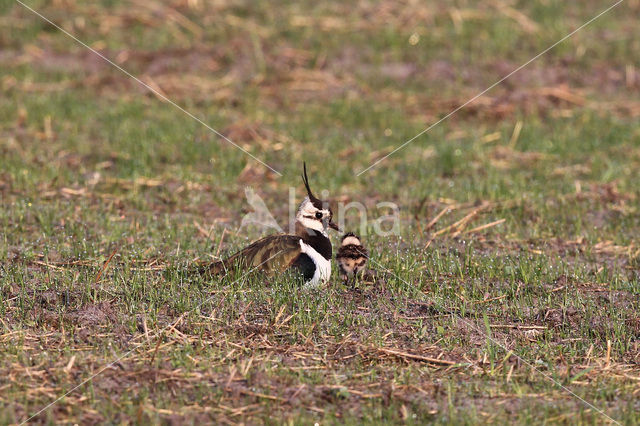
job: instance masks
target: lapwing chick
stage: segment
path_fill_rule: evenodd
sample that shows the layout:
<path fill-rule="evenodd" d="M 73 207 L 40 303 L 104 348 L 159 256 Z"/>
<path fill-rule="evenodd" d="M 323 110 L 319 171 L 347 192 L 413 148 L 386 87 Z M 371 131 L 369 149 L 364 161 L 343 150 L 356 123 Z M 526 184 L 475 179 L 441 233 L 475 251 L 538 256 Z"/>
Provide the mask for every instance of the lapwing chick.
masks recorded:
<path fill-rule="evenodd" d="M 303 172 L 302 179 L 308 194 L 297 209 L 295 228 L 295 234 L 283 234 L 267 236 L 255 242 L 224 260 L 212 263 L 200 268 L 200 272 L 213 275 L 224 274 L 237 268 L 241 271 L 259 270 L 269 275 L 290 271 L 301 276 L 304 280 L 306 287 L 315 287 L 326 282 L 330 278 L 331 270 L 332 246 L 326 230 L 330 228 L 339 231 L 338 227 L 333 221 L 333 214 L 327 203 L 315 197 L 310 188 L 305 164 L 303 164 Z"/>
<path fill-rule="evenodd" d="M 364 270 L 368 259 L 368 250 L 364 247 L 360 238 L 353 233 L 349 232 L 342 237 L 341 245 L 336 255 L 336 260 L 339 267 L 340 276 L 343 281 L 347 281 L 353 278 L 354 280 L 358 273 Z"/>

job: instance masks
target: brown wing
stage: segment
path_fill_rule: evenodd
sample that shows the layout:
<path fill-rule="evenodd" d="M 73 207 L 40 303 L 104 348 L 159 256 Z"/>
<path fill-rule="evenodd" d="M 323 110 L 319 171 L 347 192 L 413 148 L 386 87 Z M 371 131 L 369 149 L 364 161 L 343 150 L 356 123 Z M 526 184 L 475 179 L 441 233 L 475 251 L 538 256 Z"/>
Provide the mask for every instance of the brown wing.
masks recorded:
<path fill-rule="evenodd" d="M 300 238 L 292 235 L 272 235 L 256 241 L 250 245 L 226 259 L 206 266 L 200 270 L 205 273 L 216 274 L 225 273 L 236 268 L 246 269 L 248 271 L 253 269 L 260 270 L 269 274 L 283 271 L 289 267 L 301 252 L 300 244 L 299 242 Z"/>

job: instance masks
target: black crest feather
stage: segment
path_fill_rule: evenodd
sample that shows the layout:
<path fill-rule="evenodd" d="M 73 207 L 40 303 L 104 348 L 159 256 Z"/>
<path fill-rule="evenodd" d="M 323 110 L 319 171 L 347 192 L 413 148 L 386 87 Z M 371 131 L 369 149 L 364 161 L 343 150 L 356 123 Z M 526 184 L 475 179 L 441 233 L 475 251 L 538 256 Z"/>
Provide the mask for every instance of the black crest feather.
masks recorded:
<path fill-rule="evenodd" d="M 317 208 L 322 208 L 322 201 L 315 197 L 312 192 L 310 188 L 306 169 L 306 162 L 303 162 L 303 173 L 302 178 L 310 200 Z"/>

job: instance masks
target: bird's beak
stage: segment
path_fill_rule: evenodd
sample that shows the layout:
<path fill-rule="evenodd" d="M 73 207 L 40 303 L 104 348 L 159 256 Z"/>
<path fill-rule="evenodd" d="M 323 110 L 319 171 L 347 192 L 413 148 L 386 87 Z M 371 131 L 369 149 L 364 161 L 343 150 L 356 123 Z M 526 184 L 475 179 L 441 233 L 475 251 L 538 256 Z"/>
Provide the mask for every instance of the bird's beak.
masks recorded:
<path fill-rule="evenodd" d="M 329 228 L 333 229 L 339 232 L 340 232 L 340 229 L 337 224 L 336 224 L 332 221 L 331 220 L 328 224 Z"/>

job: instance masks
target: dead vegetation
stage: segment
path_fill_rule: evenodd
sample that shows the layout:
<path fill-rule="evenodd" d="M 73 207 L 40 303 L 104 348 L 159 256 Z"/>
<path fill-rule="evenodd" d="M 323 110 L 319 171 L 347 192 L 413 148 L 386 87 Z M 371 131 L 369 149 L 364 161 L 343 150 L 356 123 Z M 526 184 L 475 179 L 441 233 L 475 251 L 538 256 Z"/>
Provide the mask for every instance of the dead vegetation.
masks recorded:
<path fill-rule="evenodd" d="M 408 412 L 428 417 L 442 411 L 448 391 L 439 381 L 450 377 L 470 381 L 507 374 L 507 382 L 534 374 L 529 361 L 519 355 L 518 345 L 534 345 L 554 330 L 575 328 L 583 322 L 577 309 L 548 309 L 538 312 L 528 322 L 492 315 L 489 324 L 493 339 L 510 351 L 497 365 L 482 349 L 487 341 L 485 326 L 468 314 L 440 310 L 431 304 L 407 300 L 399 303 L 383 288 L 366 287 L 359 289 L 336 289 L 339 298 L 356 308 L 348 312 L 332 311 L 331 316 L 347 315 L 362 317 L 362 325 L 339 337 L 325 331 L 334 319 L 326 319 L 310 325 L 308 335 L 300 337 L 290 321 L 298 314 L 284 305 L 274 315 L 267 305 L 252 303 L 237 307 L 237 314 L 231 320 L 215 308 L 195 315 L 168 316 L 152 326 L 142 315 L 135 333 L 123 326 L 128 315 L 109 303 L 87 304 L 58 316 L 53 313 L 74 299 L 44 291 L 36 299 L 41 301 L 33 319 L 37 326 L 30 331 L 25 329 L 6 332 L 0 336 L 1 345 L 20 340 L 21 352 L 35 361 L 25 368 L 14 368 L 16 361 L 5 358 L 4 369 L 9 387 L 18 385 L 32 397 L 54 398 L 85 378 L 88 371 L 100 372 L 100 378 L 92 383 L 93 391 L 115 402 L 132 392 L 149 391 L 149 398 L 137 402 L 141 420 L 152 419 L 155 414 L 166 420 L 189 418 L 214 418 L 218 421 L 257 420 L 267 415 L 283 415 L 292 411 L 332 415 L 338 418 L 358 416 L 363 406 L 395 404 L 401 418 Z M 610 341 L 591 344 L 587 353 L 555 365 L 556 377 L 572 378 L 572 386 L 585 386 L 604 376 L 624 387 L 635 387 L 639 358 L 612 359 Z M 429 338 L 415 340 L 415 324 L 432 321 L 439 317 L 450 317 L 453 321 L 451 332 L 463 337 L 457 348 L 444 349 L 438 340 L 428 345 Z M 73 407 L 87 404 L 87 396 L 73 392 L 53 408 L 52 416 L 78 422 L 98 422 L 107 420 L 104 414 L 88 409 L 69 417 Z M 516 409 L 529 401 L 526 395 L 502 393 L 491 397 L 474 396 L 473 404 L 480 410 L 489 409 L 496 398 Z M 155 408 L 152 395 L 168 393 L 179 397 L 181 406 L 170 409 Z M 197 357 L 177 369 L 170 361 L 177 350 L 208 354 L 206 358 Z M 372 343 L 367 317 L 385 320 L 385 334 Z M 70 357 L 48 358 L 41 352 L 67 346 L 73 340 L 74 351 Z M 416 372 L 416 379 L 407 384 L 397 383 L 397 368 Z M 529 396 L 554 399 L 571 398 L 558 390 Z M 608 336 L 607 323 L 593 317 L 594 332 Z M 114 346 L 100 354 L 94 350 L 98 342 L 115 342 Z M 16 403 L 8 405 L 16 416 L 23 417 L 29 413 Z M 4 324 L 14 322 L 10 306 Z M 635 318 L 635 329 L 638 337 L 640 320 Z M 9 294 L 14 303 L 20 296 Z M 344 377 L 334 385 L 336 376 Z M 350 373 L 356 365 L 359 373 Z M 496 303 L 492 299 L 480 303 Z"/>
<path fill-rule="evenodd" d="M 549 2 L 522 5 L 507 1 L 317 3 L 274 7 L 239 1 L 182 0 L 99 4 L 54 0 L 38 10 L 153 88 L 204 120 L 240 146 L 286 173 L 281 179 L 209 133 L 124 74 L 19 7 L 0 18 L 12 31 L 0 34 L 0 85 L 9 105 L 0 111 L 0 199 L 0 423 L 19 423 L 66 395 L 32 420 L 39 423 L 336 423 L 601 423 L 609 420 L 558 385 L 564 386 L 621 422 L 637 423 L 640 368 L 638 201 L 637 180 L 640 160 L 634 119 L 640 114 L 640 73 L 633 57 L 636 1 L 624 2 L 627 9 L 521 70 L 375 170 L 358 179 L 350 172 L 386 157 L 401 143 L 455 109 L 584 21 L 600 4 L 564 5 L 560 15 Z M 401 205 L 403 234 L 386 238 L 368 236 L 375 275 L 353 287 L 334 282 L 319 294 L 305 294 L 284 280 L 199 281 L 182 273 L 186 265 L 232 251 L 254 234 L 233 231 L 247 207 L 242 187 L 251 186 L 267 200 L 276 218 L 287 218 L 287 190 L 303 156 L 323 168 L 316 178 L 332 189 L 332 202 L 362 201 L 369 210 L 382 200 Z"/>

